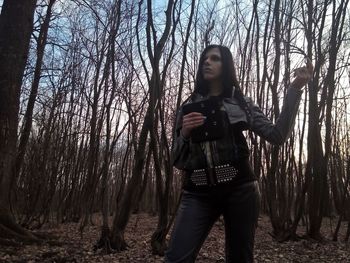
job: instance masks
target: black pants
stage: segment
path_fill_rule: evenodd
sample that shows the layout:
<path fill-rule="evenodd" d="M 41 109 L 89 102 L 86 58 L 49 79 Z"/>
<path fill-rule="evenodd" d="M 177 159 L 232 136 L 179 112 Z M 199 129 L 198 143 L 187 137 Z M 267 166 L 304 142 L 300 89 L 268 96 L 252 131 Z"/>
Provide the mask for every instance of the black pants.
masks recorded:
<path fill-rule="evenodd" d="M 216 220 L 223 214 L 225 226 L 225 250 L 226 262 L 244 263 L 253 261 L 254 238 L 260 204 L 260 195 L 257 182 L 252 182 L 233 188 L 227 188 L 205 193 L 197 193 L 184 191 L 181 202 L 175 222 L 174 227 L 168 249 L 165 256 L 165 262 L 169 263 L 182 262 L 194 262 L 202 245 Z"/>

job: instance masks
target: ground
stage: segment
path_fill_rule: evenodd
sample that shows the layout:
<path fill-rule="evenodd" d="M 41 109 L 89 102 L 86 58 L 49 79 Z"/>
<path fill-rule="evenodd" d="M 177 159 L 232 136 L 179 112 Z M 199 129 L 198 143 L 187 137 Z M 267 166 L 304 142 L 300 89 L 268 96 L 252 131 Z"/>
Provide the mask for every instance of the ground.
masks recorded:
<path fill-rule="evenodd" d="M 153 263 L 163 262 L 163 257 L 151 255 L 150 246 L 150 237 L 156 225 L 157 218 L 146 214 L 132 215 L 126 233 L 126 237 L 129 247 L 126 251 L 109 255 L 104 255 L 100 252 L 93 252 L 93 245 L 101 234 L 98 226 L 90 226 L 86 227 L 82 239 L 78 231 L 78 225 L 74 223 L 55 225 L 49 225 L 45 226 L 45 230 L 49 231 L 58 236 L 60 241 L 69 243 L 60 246 L 46 245 L 37 245 L 25 246 L 20 248 L 6 247 L 0 247 L 0 262 L 32 263 L 37 262 L 54 262 L 58 263 L 73 262 L 115 262 L 126 263 L 140 262 Z M 255 262 L 324 262 L 331 263 L 350 262 L 350 244 L 342 242 L 333 242 L 329 240 L 336 224 L 336 220 L 325 219 L 322 230 L 325 240 L 321 244 L 310 240 L 303 239 L 297 242 L 291 242 L 279 243 L 273 240 L 270 235 L 271 227 L 268 217 L 262 215 L 259 219 L 259 225 L 257 230 L 255 248 Z M 203 263 L 224 262 L 224 232 L 222 223 L 219 220 L 215 225 L 202 248 L 196 262 Z M 343 224 L 339 238 L 341 240 L 344 238 L 345 226 Z M 99 221 L 96 217 L 95 222 Z"/>

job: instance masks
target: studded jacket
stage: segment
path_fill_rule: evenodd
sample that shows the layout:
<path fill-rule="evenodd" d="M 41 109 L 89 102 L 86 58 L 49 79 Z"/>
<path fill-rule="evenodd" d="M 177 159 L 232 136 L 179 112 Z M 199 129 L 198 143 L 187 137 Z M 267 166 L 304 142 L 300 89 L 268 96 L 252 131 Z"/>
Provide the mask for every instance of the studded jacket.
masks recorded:
<path fill-rule="evenodd" d="M 294 88 L 290 87 L 287 92 L 280 114 L 275 124 L 267 118 L 260 108 L 249 98 L 245 97 L 249 109 L 250 115 L 248 119 L 246 112 L 240 107 L 236 98 L 232 96 L 231 98 L 223 98 L 222 104 L 226 113 L 228 126 L 227 132 L 232 134 L 227 134 L 224 139 L 217 141 L 220 162 L 226 162 L 228 158 L 233 162 L 239 162 L 240 159 L 247 159 L 247 154 L 249 157 L 249 149 L 248 153 L 243 149 L 248 147 L 237 147 L 231 145 L 234 144 L 234 138 L 242 139 L 242 126 L 259 135 L 260 137 L 273 144 L 279 145 L 285 142 L 288 138 L 293 128 L 301 97 L 302 91 Z M 205 167 L 205 158 L 198 143 L 193 143 L 191 139 L 187 140 L 181 135 L 182 119 L 183 115 L 181 106 L 177 113 L 177 118 L 175 128 L 174 148 L 172 152 L 173 164 L 177 169 L 188 171 Z M 204 100 L 205 98 L 199 94 L 195 94 L 192 99 L 184 103 L 189 103 Z M 243 146 L 245 142 L 244 138 Z"/>

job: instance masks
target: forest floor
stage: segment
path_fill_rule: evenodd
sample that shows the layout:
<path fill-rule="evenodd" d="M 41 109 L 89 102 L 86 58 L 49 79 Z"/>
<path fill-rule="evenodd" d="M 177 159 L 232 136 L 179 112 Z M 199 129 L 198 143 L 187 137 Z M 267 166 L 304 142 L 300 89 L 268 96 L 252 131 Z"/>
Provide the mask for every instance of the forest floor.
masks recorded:
<path fill-rule="evenodd" d="M 100 228 L 97 226 L 86 226 L 82 239 L 78 230 L 78 224 L 74 223 L 55 225 L 48 225 L 43 229 L 59 237 L 59 240 L 68 244 L 58 246 L 48 245 L 32 245 L 19 248 L 9 247 L 0 247 L 0 262 L 32 263 L 37 262 L 54 262 L 58 263 L 73 262 L 147 262 L 163 262 L 163 257 L 151 255 L 150 246 L 150 237 L 154 230 L 157 223 L 157 217 L 151 216 L 147 214 L 132 215 L 125 235 L 129 246 L 128 250 L 122 252 L 109 255 L 105 255 L 93 252 L 93 246 L 100 235 Z M 271 225 L 267 216 L 261 216 L 259 219 L 259 225 L 257 230 L 255 246 L 255 262 L 328 262 L 350 262 L 350 243 L 338 242 L 331 241 L 331 236 L 336 224 L 336 220 L 331 221 L 325 218 L 323 222 L 322 233 L 325 238 L 323 242 L 317 242 L 305 239 L 295 242 L 289 242 L 279 243 L 273 240 L 269 233 L 271 232 Z M 224 230 L 222 222 L 218 221 L 215 225 L 202 248 L 196 262 L 203 263 L 224 262 Z M 345 224 L 343 224 L 339 236 L 339 240 L 343 240 L 346 228 Z M 301 234 L 304 230 L 303 227 L 299 227 Z"/>

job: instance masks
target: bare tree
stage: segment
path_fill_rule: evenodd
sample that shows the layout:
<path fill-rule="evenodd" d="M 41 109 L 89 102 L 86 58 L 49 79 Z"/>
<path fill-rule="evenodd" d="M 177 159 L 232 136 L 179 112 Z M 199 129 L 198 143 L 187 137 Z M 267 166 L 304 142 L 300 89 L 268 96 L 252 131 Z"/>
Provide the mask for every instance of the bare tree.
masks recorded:
<path fill-rule="evenodd" d="M 57 0 L 50 0 L 47 7 L 46 14 L 41 25 L 39 33 L 37 40 L 37 56 L 34 74 L 33 81 L 27 105 L 27 108 L 24 116 L 23 125 L 21 136 L 19 142 L 18 151 L 15 164 L 13 180 L 16 180 L 20 171 L 25 153 L 32 125 L 32 119 L 34 106 L 38 91 L 39 84 L 41 76 L 41 70 L 45 48 L 47 41 L 47 37 L 52 13 L 52 9 L 54 4 Z"/>
<path fill-rule="evenodd" d="M 332 9 L 333 16 L 329 39 L 329 58 L 326 78 L 323 83 L 318 82 L 321 72 L 321 67 L 326 54 L 322 53 L 321 47 L 316 51 L 318 61 L 315 68 L 315 76 L 309 89 L 309 109 L 308 146 L 308 159 L 306 169 L 306 176 L 308 181 L 309 191 L 309 209 L 310 227 L 308 233 L 310 237 L 317 239 L 321 238 L 320 230 L 323 216 L 324 216 L 324 205 L 328 191 L 327 176 L 327 170 L 330 147 L 331 147 L 330 135 L 332 104 L 333 100 L 334 88 L 335 66 L 338 52 L 342 41 L 345 15 L 345 10 L 349 1 L 342 1 L 338 6 L 336 2 L 332 1 Z M 308 24 L 307 28 L 308 48 L 308 54 L 311 58 L 312 52 L 312 46 L 314 31 L 312 31 L 314 5 L 313 1 L 308 1 L 307 18 Z M 326 129 L 324 148 L 323 147 L 320 124 L 319 120 L 324 118 Z M 321 11 L 327 12 L 327 3 Z M 319 33 L 321 36 L 324 28 L 321 27 Z M 321 97 L 318 101 L 318 92 L 321 91 Z M 325 21 L 325 14 L 322 14 L 322 21 Z M 326 114 L 323 113 L 326 108 Z"/>
<path fill-rule="evenodd" d="M 148 76 L 149 84 L 149 94 L 150 96 L 149 103 L 140 134 L 134 158 L 135 162 L 130 180 L 123 197 L 120 211 L 114 218 L 112 234 L 112 247 L 119 251 L 126 248 L 126 244 L 124 238 L 124 231 L 128 221 L 132 207 L 134 206 L 140 191 L 141 181 L 141 176 L 145 157 L 146 141 L 149 131 L 153 129 L 154 122 L 155 110 L 159 101 L 160 82 L 159 73 L 159 62 L 161 58 L 164 46 L 169 35 L 171 27 L 172 10 L 174 4 L 173 0 L 169 0 L 165 14 L 166 14 L 166 25 L 162 35 L 158 41 L 153 26 L 152 4 L 151 0 L 147 0 L 147 24 L 146 28 L 148 45 L 147 46 L 148 54 L 152 68 L 151 76 Z M 140 1 L 139 6 L 139 13 L 144 2 Z M 154 50 L 152 50 L 151 41 L 153 41 Z M 141 19 L 139 15 L 138 20 Z"/>
<path fill-rule="evenodd" d="M 32 32 L 34 11 L 36 7 L 36 1 L 8 1 L 4 0 L 0 18 L 0 102 L 0 200 L 0 226 L 1 230 L 0 239 L 2 243 L 12 243 L 6 238 L 11 238 L 22 241 L 38 241 L 36 237 L 16 224 L 14 219 L 11 215 L 10 208 L 10 187 L 13 173 L 12 170 L 14 166 L 17 138 L 18 118 L 19 108 L 20 92 L 24 70 L 27 60 L 30 37 Z"/>

